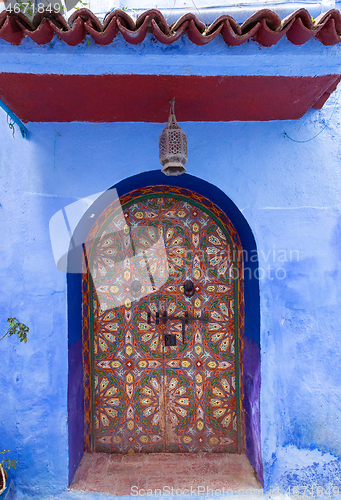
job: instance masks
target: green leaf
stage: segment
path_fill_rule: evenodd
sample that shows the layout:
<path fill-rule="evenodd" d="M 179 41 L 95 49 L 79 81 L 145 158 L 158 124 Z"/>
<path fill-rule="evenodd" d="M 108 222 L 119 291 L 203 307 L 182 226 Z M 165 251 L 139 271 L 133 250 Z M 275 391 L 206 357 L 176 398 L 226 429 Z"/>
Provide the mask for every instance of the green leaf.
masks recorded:
<path fill-rule="evenodd" d="M 188 382 L 187 378 L 183 377 L 179 375 L 178 378 L 179 382 L 184 385 L 187 386 L 188 386 Z"/>
<path fill-rule="evenodd" d="M 109 349 L 109 353 L 112 353 L 116 351 L 117 347 L 117 343 L 114 343 Z"/>
<path fill-rule="evenodd" d="M 187 349 L 188 345 L 188 344 L 185 340 L 185 343 L 180 345 L 178 349 L 178 353 L 180 353 Z M 187 337 L 188 339 L 188 334 Z"/>
<path fill-rule="evenodd" d="M 117 387 L 119 386 L 119 383 L 116 377 L 110 376 L 109 379 L 111 382 L 112 383 Z"/>
<path fill-rule="evenodd" d="M 29 328 L 24 324 L 20 323 L 18 319 L 14 317 L 11 317 L 7 319 L 8 330 L 5 334 L 5 335 L 0 338 L 0 340 L 2 339 L 7 335 L 11 336 L 13 335 L 17 335 L 17 336 L 20 340 L 20 342 L 24 341 L 26 344 L 27 340 L 27 333 L 29 332 Z"/>
<path fill-rule="evenodd" d="M 210 346 L 211 350 L 218 354 L 219 354 L 219 350 L 218 350 L 217 346 L 212 343 L 210 343 Z"/>
<path fill-rule="evenodd" d="M 185 428 L 187 425 L 189 421 L 189 418 L 187 417 L 185 418 L 184 418 L 182 422 L 180 424 L 180 428 Z"/>
<path fill-rule="evenodd" d="M 218 301 L 218 300 L 214 301 L 213 301 L 209 307 L 209 310 L 213 310 L 217 309 Z"/>
<path fill-rule="evenodd" d="M 171 359 L 175 357 L 176 355 L 177 357 L 177 353 L 176 351 L 172 351 L 168 353 L 164 356 L 168 359 Z"/>
<path fill-rule="evenodd" d="M 184 244 L 189 251 L 191 248 L 191 244 L 188 238 L 186 236 L 184 239 Z"/>
<path fill-rule="evenodd" d="M 221 377 L 218 376 L 213 378 L 212 378 L 210 382 L 210 386 L 213 386 L 219 382 L 219 378 Z"/>
<path fill-rule="evenodd" d="M 150 377 L 148 376 L 150 375 L 147 375 L 141 379 L 140 384 L 141 386 L 149 382 Z"/>

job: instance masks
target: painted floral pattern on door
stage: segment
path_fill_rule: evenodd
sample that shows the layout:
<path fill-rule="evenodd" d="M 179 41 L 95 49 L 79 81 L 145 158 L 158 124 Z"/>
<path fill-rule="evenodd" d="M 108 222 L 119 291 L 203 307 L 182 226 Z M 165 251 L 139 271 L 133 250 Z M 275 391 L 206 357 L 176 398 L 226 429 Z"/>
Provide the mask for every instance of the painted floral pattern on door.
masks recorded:
<path fill-rule="evenodd" d="M 233 278 L 233 242 L 206 210 L 185 199 L 160 195 L 156 197 L 146 197 L 124 207 L 124 226 L 116 239 L 109 222 L 99 239 L 92 259 L 94 344 L 93 369 L 95 405 L 94 412 L 94 447 L 96 451 L 119 453 L 146 452 L 237 452 L 241 419 L 238 415 L 236 368 L 236 329 L 235 314 L 240 314 L 240 287 Z M 167 260 L 156 252 L 147 261 L 143 253 L 134 251 L 134 245 L 124 244 L 124 237 L 135 234 L 142 228 L 140 239 L 147 247 L 161 240 L 166 250 Z M 133 301 L 124 296 L 126 278 L 128 298 L 129 285 L 135 275 L 142 285 L 142 299 Z M 200 318 L 205 321 L 189 321 L 183 344 L 181 319 L 187 310 L 190 317 Z M 192 279 L 196 291 L 193 297 L 186 297 L 183 292 L 183 284 L 186 279 Z M 177 346 L 165 347 L 164 334 L 174 334 L 177 338 Z M 156 325 L 155 316 L 159 310 L 160 317 L 164 311 L 174 319 Z M 121 294 L 120 301 L 121 305 L 117 307 L 117 294 Z"/>

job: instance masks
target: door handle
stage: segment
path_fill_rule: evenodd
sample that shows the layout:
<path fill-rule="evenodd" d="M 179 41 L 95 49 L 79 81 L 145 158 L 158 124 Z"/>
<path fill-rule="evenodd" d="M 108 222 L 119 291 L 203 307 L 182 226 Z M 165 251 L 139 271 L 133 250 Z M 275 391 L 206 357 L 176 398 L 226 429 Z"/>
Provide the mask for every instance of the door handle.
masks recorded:
<path fill-rule="evenodd" d="M 209 322 L 209 318 L 207 314 L 203 317 L 198 317 L 190 316 L 187 310 L 184 316 L 168 316 L 166 309 L 160 317 L 160 313 L 158 310 L 155 314 L 154 320 L 156 325 L 159 325 L 160 323 L 167 324 L 168 321 L 181 321 L 182 327 L 182 343 L 185 344 L 186 332 L 186 325 L 188 325 L 190 321 L 200 321 L 206 324 Z M 168 334 L 163 334 L 165 337 L 165 346 L 176 346 L 176 335 Z M 152 323 L 152 315 L 148 310 L 147 315 L 147 322 L 150 326 Z"/>

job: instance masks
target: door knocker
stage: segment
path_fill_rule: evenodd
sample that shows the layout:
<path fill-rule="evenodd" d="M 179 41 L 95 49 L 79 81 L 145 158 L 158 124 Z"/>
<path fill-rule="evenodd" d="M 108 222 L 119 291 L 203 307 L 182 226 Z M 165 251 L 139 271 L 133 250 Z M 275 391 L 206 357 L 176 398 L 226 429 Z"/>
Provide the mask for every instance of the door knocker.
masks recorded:
<path fill-rule="evenodd" d="M 195 293 L 194 286 L 193 282 L 190 280 L 186 280 L 184 283 L 184 293 L 186 297 L 193 297 L 194 293 Z"/>

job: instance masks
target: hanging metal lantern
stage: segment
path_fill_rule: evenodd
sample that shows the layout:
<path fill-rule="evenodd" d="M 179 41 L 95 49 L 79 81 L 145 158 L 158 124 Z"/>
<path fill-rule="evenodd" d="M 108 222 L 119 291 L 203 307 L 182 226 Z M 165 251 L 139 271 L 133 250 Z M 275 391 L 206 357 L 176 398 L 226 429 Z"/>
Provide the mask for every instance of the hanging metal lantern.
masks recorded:
<path fill-rule="evenodd" d="M 168 122 L 159 138 L 159 154 L 160 162 L 163 166 L 162 171 L 165 175 L 172 176 L 177 176 L 186 172 L 184 165 L 186 164 L 188 159 L 187 140 L 186 136 L 177 122 L 174 111 L 175 98 L 170 101 L 171 107 Z"/>

